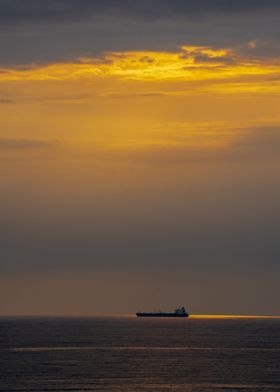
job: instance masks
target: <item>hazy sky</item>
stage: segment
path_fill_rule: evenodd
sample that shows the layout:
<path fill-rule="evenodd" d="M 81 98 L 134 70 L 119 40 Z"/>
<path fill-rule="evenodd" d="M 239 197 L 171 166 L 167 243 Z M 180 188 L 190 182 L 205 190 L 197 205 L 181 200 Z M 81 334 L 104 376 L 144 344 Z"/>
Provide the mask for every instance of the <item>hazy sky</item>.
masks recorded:
<path fill-rule="evenodd" d="M 0 0 L 0 251 L 0 314 L 65 314 L 126 313 L 141 310 L 168 309 L 184 304 L 191 313 L 279 314 L 280 284 L 280 57 L 280 1 L 274 0 Z"/>

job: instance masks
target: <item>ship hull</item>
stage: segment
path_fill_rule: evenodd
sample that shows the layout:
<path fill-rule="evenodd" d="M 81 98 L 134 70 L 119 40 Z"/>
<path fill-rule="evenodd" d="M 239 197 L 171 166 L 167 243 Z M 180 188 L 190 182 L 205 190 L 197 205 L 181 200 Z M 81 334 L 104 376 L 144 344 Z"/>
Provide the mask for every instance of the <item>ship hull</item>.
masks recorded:
<path fill-rule="evenodd" d="M 170 318 L 185 318 L 189 317 L 189 314 L 185 314 L 167 313 L 136 313 L 136 316 L 139 317 L 153 317 Z"/>

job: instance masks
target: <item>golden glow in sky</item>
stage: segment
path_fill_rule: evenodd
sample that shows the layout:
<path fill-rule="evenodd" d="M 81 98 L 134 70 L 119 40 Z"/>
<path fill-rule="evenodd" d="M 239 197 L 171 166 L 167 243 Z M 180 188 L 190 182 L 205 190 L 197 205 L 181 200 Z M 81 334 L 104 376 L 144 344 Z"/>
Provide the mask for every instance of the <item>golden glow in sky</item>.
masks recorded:
<path fill-rule="evenodd" d="M 133 313 L 133 309 L 183 303 L 194 313 L 278 314 L 279 291 L 280 109 L 279 8 L 275 1 L 241 1 L 223 1 L 120 1 L 45 1 L 39 6 L 33 1 L 24 2 L 9 0 L 1 7 L 0 100 L 0 247 L 3 261 L 0 266 L 1 313 L 18 314 L 59 312 L 71 314 L 74 306 L 79 314 L 122 312 Z M 237 316 L 195 315 L 191 317 L 230 318 Z"/>
<path fill-rule="evenodd" d="M 119 52 L 105 53 L 102 57 L 94 58 L 82 58 L 75 62 L 51 64 L 43 66 L 33 66 L 21 69 L 1 69 L 0 82 L 11 81 L 54 81 L 77 80 L 90 80 L 98 78 L 113 77 L 127 80 L 150 81 L 186 81 L 205 81 L 209 80 L 236 81 L 240 84 L 249 82 L 259 84 L 269 76 L 274 77 L 279 76 L 279 60 L 256 58 L 243 55 L 232 49 L 215 49 L 208 47 L 184 46 L 177 52 L 156 52 L 152 51 L 142 52 Z M 267 87 L 267 91 L 274 90 L 270 83 Z"/>
<path fill-rule="evenodd" d="M 182 46 L 178 52 L 137 51 L 108 53 L 95 58 L 83 58 L 75 62 L 28 66 L 20 68 L 2 68 L 0 75 L 0 84 L 6 92 L 7 99 L 1 103 L 6 107 L 1 119 L 2 128 L 6 132 L 0 136 L 5 137 L 8 131 L 11 138 L 49 140 L 67 140 L 78 148 L 82 145 L 96 149 L 104 149 L 136 152 L 157 148 L 170 150 L 170 148 L 213 149 L 227 148 L 245 136 L 250 128 L 261 125 L 272 126 L 279 122 L 280 116 L 278 111 L 280 86 L 279 60 L 271 58 L 259 58 L 243 54 L 241 50 L 231 48 L 219 49 L 203 46 Z M 19 116 L 14 117 L 15 109 Z M 17 123 L 20 116 L 21 124 Z"/>

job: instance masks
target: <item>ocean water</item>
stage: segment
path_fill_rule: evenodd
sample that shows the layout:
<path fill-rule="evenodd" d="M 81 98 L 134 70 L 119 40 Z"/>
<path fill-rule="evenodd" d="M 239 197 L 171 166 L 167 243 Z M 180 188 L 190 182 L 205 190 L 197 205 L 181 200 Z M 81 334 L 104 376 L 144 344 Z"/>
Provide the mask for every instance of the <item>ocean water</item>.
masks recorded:
<path fill-rule="evenodd" d="M 0 392 L 19 391 L 108 391 L 121 392 L 160 391 L 165 392 L 260 391 L 280 391 L 280 320 L 265 319 L 140 319 L 132 317 L 99 317 L 94 318 L 0 318 Z"/>

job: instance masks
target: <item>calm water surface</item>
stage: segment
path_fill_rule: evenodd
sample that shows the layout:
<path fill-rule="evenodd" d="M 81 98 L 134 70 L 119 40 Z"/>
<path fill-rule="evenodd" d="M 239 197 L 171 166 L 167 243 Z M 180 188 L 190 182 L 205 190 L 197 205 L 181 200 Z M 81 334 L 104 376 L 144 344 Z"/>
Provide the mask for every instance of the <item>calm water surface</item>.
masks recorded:
<path fill-rule="evenodd" d="M 15 391 L 109 391 L 120 392 L 161 391 L 165 392 L 260 391 L 280 391 L 280 320 L 266 319 L 230 319 L 226 320 L 216 319 L 140 319 L 129 317 L 109 317 L 105 318 L 24 318 L 0 318 L 0 392 Z"/>

